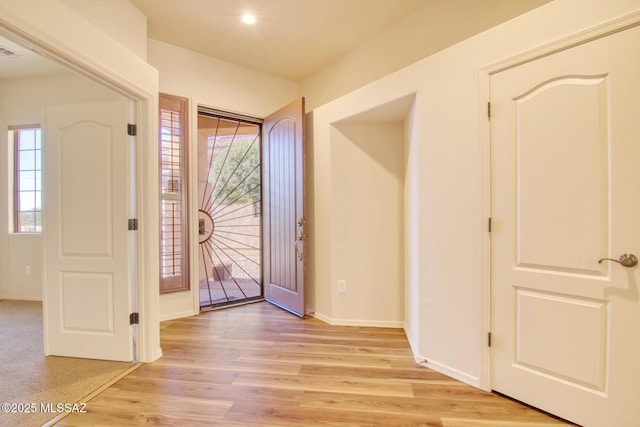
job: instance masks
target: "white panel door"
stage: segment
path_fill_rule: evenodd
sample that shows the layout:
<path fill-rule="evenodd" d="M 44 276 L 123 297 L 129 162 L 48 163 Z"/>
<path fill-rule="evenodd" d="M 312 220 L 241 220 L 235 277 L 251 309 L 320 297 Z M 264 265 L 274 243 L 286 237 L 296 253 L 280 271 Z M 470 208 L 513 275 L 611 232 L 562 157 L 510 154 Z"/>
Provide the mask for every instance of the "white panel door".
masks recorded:
<path fill-rule="evenodd" d="M 585 426 L 640 426 L 640 304 L 637 267 L 626 267 L 613 261 L 597 262 L 602 258 L 615 258 L 628 252 L 640 256 L 640 110 L 640 28 L 630 29 L 498 73 L 491 78 L 492 186 L 492 389 Z"/>
<path fill-rule="evenodd" d="M 128 101 L 96 104 L 48 107 L 44 135 L 44 227 L 46 276 L 44 297 L 45 317 L 45 346 L 47 355 L 53 355 L 127 361 L 133 358 L 131 328 L 129 324 L 130 290 L 128 233 L 127 229 L 129 184 L 130 176 L 127 125 L 130 110 Z"/>

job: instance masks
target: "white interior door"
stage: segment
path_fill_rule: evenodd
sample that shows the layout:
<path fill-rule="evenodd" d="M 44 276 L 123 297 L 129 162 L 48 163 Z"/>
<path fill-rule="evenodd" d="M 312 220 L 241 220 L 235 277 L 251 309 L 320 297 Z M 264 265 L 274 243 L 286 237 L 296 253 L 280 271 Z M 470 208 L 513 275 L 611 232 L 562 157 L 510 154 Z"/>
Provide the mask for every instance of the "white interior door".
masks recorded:
<path fill-rule="evenodd" d="M 55 355 L 114 360 L 132 360 L 132 335 L 129 323 L 130 291 L 128 231 L 127 226 L 130 176 L 127 125 L 129 114 L 129 101 L 52 107 L 47 110 L 46 125 L 44 129 L 44 225 L 46 276 L 44 296 L 45 322 L 45 347 L 47 355 Z"/>
<path fill-rule="evenodd" d="M 491 78 L 492 186 L 492 385 L 493 389 L 585 426 L 639 426 L 640 422 L 640 306 L 637 267 L 627 267 L 612 261 L 597 262 L 602 258 L 615 258 L 628 252 L 640 256 L 640 94 L 640 28 L 632 28 L 498 73 Z"/>

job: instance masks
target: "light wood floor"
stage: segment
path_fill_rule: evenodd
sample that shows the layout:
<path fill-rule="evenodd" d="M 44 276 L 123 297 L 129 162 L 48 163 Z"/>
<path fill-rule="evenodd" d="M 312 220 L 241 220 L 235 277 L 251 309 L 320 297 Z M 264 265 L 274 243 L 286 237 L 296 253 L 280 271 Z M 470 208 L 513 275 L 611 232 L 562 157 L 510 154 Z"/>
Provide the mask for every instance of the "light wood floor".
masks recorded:
<path fill-rule="evenodd" d="M 88 413 L 68 415 L 57 426 L 126 426 L 130 425 L 183 426 L 422 426 L 460 427 L 480 426 L 505 427 L 534 427 L 567 425 L 562 421 L 500 396 L 480 391 L 415 363 L 403 331 L 396 329 L 333 327 L 312 318 L 301 320 L 266 303 L 258 303 L 162 323 L 161 337 L 164 357 L 156 362 L 142 366 L 88 402 Z"/>

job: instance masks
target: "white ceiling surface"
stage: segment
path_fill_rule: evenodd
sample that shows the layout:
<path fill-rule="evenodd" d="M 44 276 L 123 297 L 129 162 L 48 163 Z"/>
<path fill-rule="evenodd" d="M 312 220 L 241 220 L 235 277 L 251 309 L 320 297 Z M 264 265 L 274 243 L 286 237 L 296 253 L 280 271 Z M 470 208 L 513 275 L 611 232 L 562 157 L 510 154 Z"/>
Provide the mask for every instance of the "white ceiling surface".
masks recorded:
<path fill-rule="evenodd" d="M 333 61 L 349 50 L 432 0 L 179 0 L 128 0 L 148 17 L 148 37 L 283 78 L 298 81 Z M 241 14 L 252 12 L 258 20 L 253 26 L 241 22 Z"/>
<path fill-rule="evenodd" d="M 16 57 L 6 57 L 0 54 L 0 79 L 22 78 L 26 77 L 53 74 L 66 72 L 64 67 L 44 57 L 39 53 L 0 36 L 0 47 L 7 49 L 20 55 Z"/>
<path fill-rule="evenodd" d="M 551 0 L 311 0 L 128 0 L 148 18 L 148 37 L 283 78 L 298 81 L 338 59 L 342 55 L 409 15 L 426 7 L 434 8 L 425 18 L 424 25 L 434 25 L 442 20 L 441 13 L 448 11 L 448 16 L 459 14 L 462 6 L 466 17 L 479 15 L 481 10 L 506 4 L 510 1 L 528 1 L 532 8 Z M 6 39 L 0 34 L 0 45 L 22 55 L 17 58 L 0 58 L 0 79 L 50 74 L 62 72 L 63 68 L 38 54 Z M 241 15 L 247 12 L 255 14 L 258 20 L 253 26 L 241 22 Z"/>

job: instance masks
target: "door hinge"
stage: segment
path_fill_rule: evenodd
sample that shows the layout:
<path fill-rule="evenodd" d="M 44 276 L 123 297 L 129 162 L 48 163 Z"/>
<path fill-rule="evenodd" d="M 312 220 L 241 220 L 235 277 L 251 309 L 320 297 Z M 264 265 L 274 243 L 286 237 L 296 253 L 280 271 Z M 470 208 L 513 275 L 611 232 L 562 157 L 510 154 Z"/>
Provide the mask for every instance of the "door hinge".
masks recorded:
<path fill-rule="evenodd" d="M 488 347 L 491 347 L 492 341 L 492 337 L 491 332 L 488 332 L 488 342 L 487 340 Z"/>
<path fill-rule="evenodd" d="M 488 219 L 488 232 L 491 232 L 492 230 L 492 219 L 490 216 Z"/>
<path fill-rule="evenodd" d="M 138 230 L 138 219 L 133 218 L 128 220 L 128 230 L 133 231 Z"/>
<path fill-rule="evenodd" d="M 139 324 L 139 313 L 135 312 L 134 312 L 130 314 L 130 319 L 129 317 L 130 323 L 130 325 Z"/>
<path fill-rule="evenodd" d="M 127 134 L 130 136 L 136 136 L 137 134 L 137 125 L 135 124 L 128 124 L 127 127 Z"/>
<path fill-rule="evenodd" d="M 491 102 L 487 102 L 487 116 L 490 120 L 491 116 Z"/>

